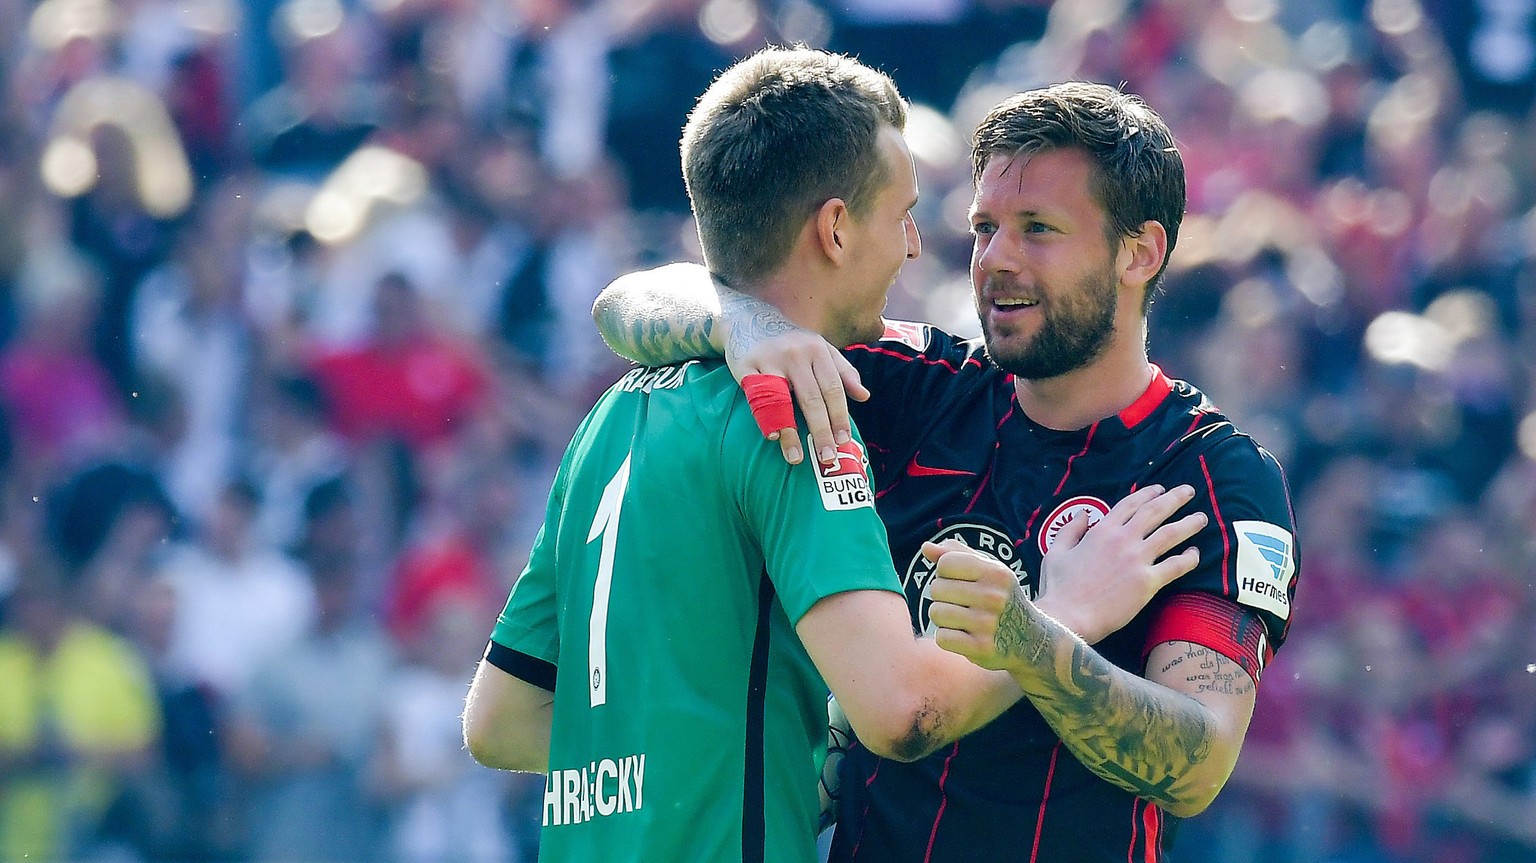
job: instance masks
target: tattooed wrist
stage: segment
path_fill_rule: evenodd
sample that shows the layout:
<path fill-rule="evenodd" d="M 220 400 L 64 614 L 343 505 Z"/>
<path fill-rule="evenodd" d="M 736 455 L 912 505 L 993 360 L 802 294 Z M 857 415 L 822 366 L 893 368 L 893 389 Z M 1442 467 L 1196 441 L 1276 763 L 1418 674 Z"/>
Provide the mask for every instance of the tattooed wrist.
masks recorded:
<path fill-rule="evenodd" d="M 1052 649 L 1051 639 L 1042 631 L 1045 627 L 1032 616 L 1045 617 L 1025 598 L 1021 590 L 1016 593 L 1015 600 L 1005 608 L 999 618 L 995 638 L 996 650 L 1001 657 L 1012 660 L 1021 660 L 1026 666 L 1039 666 Z"/>

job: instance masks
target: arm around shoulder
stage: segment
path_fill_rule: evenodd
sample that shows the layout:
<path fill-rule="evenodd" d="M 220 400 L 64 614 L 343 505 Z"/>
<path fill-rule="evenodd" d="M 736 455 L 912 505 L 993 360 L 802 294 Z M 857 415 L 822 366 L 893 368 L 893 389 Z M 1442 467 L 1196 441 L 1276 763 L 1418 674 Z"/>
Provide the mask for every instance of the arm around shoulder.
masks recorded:
<path fill-rule="evenodd" d="M 592 314 L 600 334 L 612 350 L 622 357 L 647 366 L 665 365 L 696 357 L 724 357 L 725 345 L 719 334 L 721 310 L 719 290 L 703 266 L 690 263 L 673 263 L 656 268 L 624 274 L 605 287 L 594 303 Z"/>
<path fill-rule="evenodd" d="M 510 674 L 482 659 L 478 667 L 467 697 L 463 717 L 463 731 L 466 747 L 475 760 L 485 766 L 506 770 L 547 773 L 553 710 L 553 693 Z"/>
<path fill-rule="evenodd" d="M 905 601 L 898 593 L 880 590 L 853 590 L 827 596 L 816 603 L 797 623 L 797 632 L 863 745 L 879 756 L 901 761 L 914 761 L 992 721 L 1022 696 L 1018 687 L 1006 673 L 985 670 L 960 657 L 941 650 L 931 639 L 919 639 L 913 634 Z"/>

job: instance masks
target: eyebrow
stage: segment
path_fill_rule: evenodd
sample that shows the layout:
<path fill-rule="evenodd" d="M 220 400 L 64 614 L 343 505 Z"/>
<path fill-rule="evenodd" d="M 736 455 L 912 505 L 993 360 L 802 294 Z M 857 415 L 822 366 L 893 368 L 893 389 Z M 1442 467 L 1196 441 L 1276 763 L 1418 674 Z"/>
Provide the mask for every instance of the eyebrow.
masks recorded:
<path fill-rule="evenodd" d="M 1031 209 L 1019 210 L 1005 216 L 1007 218 L 1018 220 L 1042 218 L 1043 214 L 1039 211 Z M 973 206 L 968 211 L 970 219 L 979 216 L 985 216 L 989 218 L 995 218 L 990 211 Z"/>

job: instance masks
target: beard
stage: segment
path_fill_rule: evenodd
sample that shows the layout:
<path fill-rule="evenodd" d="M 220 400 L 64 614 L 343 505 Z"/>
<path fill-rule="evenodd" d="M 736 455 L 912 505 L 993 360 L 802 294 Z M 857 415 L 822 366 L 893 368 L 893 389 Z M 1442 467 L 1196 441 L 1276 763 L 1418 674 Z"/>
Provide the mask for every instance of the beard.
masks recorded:
<path fill-rule="evenodd" d="M 1006 345 L 1003 332 L 995 333 L 987 315 L 980 315 L 986 354 L 997 367 L 1025 380 L 1044 380 L 1060 376 L 1084 367 L 1103 354 L 1114 334 L 1118 295 L 1113 277 L 1108 271 L 1083 277 L 1069 297 L 1052 299 L 1047 303 L 1040 328 L 1033 338 Z M 992 280 L 989 276 L 980 297 L 992 296 Z"/>

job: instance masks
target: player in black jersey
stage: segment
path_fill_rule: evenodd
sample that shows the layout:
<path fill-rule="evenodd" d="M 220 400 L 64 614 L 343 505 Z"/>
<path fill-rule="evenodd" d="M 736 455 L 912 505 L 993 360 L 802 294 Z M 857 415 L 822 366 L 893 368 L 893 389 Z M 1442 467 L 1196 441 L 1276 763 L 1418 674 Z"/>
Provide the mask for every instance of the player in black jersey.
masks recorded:
<path fill-rule="evenodd" d="M 923 541 L 956 538 L 993 554 L 1037 601 L 1027 615 L 1000 617 L 992 640 L 942 644 L 990 667 L 1009 667 L 1028 697 L 997 721 L 920 762 L 900 765 L 856 748 L 844 761 L 833 861 L 1163 861 L 1178 819 L 1202 812 L 1226 781 L 1241 749 L 1262 668 L 1287 634 L 1299 566 L 1292 515 L 1282 470 L 1268 452 L 1236 428 L 1190 384 L 1170 379 L 1147 361 L 1146 314 L 1177 238 L 1185 201 L 1183 165 L 1165 123 L 1138 99 L 1101 85 L 1065 84 L 1019 94 L 995 107 L 975 135 L 972 280 L 984 339 L 964 342 L 923 324 L 889 323 L 884 340 L 839 354 L 724 290 L 718 293 L 697 274 L 685 281 L 677 273 L 610 289 L 595 312 L 608 340 L 646 363 L 667 359 L 677 337 L 727 352 L 737 374 L 780 373 L 794 385 L 819 455 L 846 423 L 843 389 L 873 397 L 851 410 L 871 451 L 880 508 L 917 627 L 957 612 L 931 591 L 932 566 L 917 551 Z M 1209 523 L 1195 539 L 1200 565 L 1162 591 L 1128 625 L 1113 628 L 1095 619 L 1094 580 L 1082 577 L 1041 584 L 1041 557 L 1056 543 L 1075 536 L 1131 491 L 1152 484 L 1191 484 L 1199 491 L 1186 510 L 1204 511 Z M 787 458 L 799 458 L 796 432 L 779 436 Z"/>

